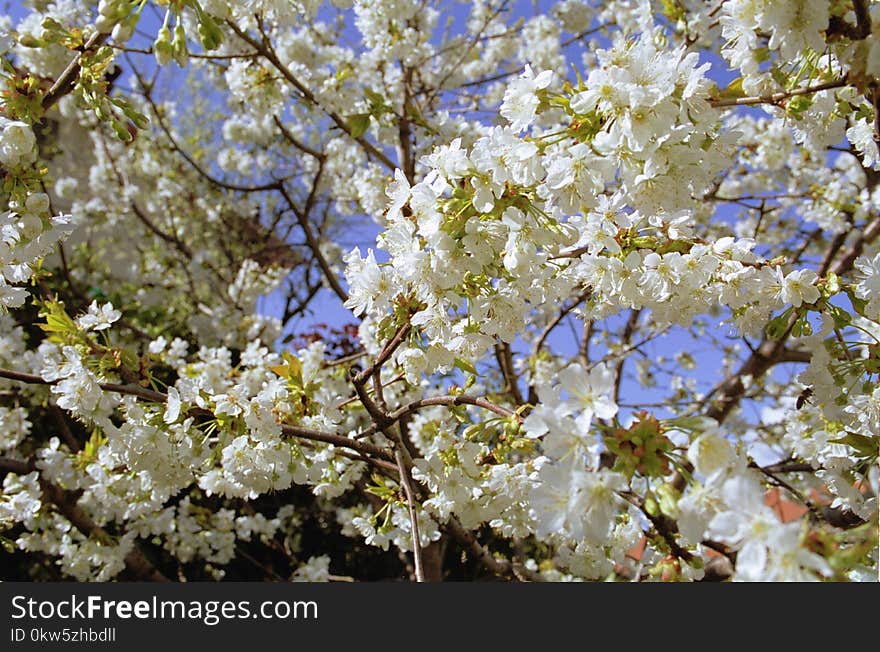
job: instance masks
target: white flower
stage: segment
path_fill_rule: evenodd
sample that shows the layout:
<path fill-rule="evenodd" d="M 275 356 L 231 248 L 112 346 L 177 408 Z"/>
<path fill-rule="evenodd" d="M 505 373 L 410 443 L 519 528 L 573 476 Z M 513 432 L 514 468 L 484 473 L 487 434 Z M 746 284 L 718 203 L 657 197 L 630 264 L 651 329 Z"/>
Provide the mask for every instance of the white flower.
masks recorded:
<path fill-rule="evenodd" d="M 711 538 L 730 544 L 738 549 L 736 567 L 738 578 L 755 581 L 765 578 L 772 563 L 772 554 L 790 543 L 791 537 L 799 532 L 801 525 L 797 522 L 783 524 L 772 509 L 765 504 L 762 486 L 753 476 L 739 475 L 726 481 L 722 488 L 722 497 L 728 509 L 717 514 L 709 524 L 708 533 Z"/>
<path fill-rule="evenodd" d="M 540 484 L 531 492 L 530 501 L 537 522 L 536 533 L 540 536 L 559 534 L 578 541 L 584 539 L 596 542 L 605 541 L 610 534 L 615 515 L 623 501 L 616 493 L 625 489 L 627 484 L 624 476 L 606 469 L 593 473 L 580 469 L 575 461 L 561 464 L 545 464 L 539 474 Z"/>
<path fill-rule="evenodd" d="M 47 213 L 50 207 L 50 201 L 49 197 L 46 193 L 38 192 L 28 196 L 25 202 L 25 209 L 27 212 L 39 215 Z"/>
<path fill-rule="evenodd" d="M 725 439 L 714 432 L 707 432 L 696 438 L 687 450 L 687 457 L 698 473 L 705 477 L 709 477 L 729 466 L 734 459 L 734 454 L 731 444 Z"/>
<path fill-rule="evenodd" d="M 31 430 L 32 424 L 28 419 L 28 411 L 22 407 L 17 407 L 11 408 L 0 406 L 0 451 L 12 451 L 28 436 Z"/>
<path fill-rule="evenodd" d="M 121 317 L 121 312 L 113 307 L 112 303 L 106 303 L 99 307 L 97 301 L 93 301 L 88 308 L 88 312 L 77 319 L 77 325 L 86 330 L 92 330 L 96 331 L 108 328 Z"/>
<path fill-rule="evenodd" d="M 877 143 L 874 139 L 874 129 L 872 124 L 866 119 L 856 119 L 853 124 L 846 132 L 846 137 L 850 142 L 862 155 L 863 162 L 865 167 L 876 169 L 880 166 L 880 151 Z"/>
<path fill-rule="evenodd" d="M 181 409 L 181 400 L 178 390 L 174 387 L 168 387 L 166 407 L 163 417 L 164 422 L 170 424 L 176 422 L 179 417 Z"/>
<path fill-rule="evenodd" d="M 760 25 L 764 30 L 773 31 L 769 43 L 770 49 L 779 49 L 781 55 L 784 59 L 793 60 L 803 49 L 810 49 L 820 52 L 825 49 L 825 40 L 822 33 L 829 27 L 829 2 L 825 0 L 787 0 L 783 2 L 777 1 L 763 2 L 763 10 L 760 16 Z"/>
<path fill-rule="evenodd" d="M 23 122 L 9 120 L 0 116 L 0 163 L 9 168 L 13 168 L 31 163 L 36 160 L 36 139 L 30 126 Z"/>
<path fill-rule="evenodd" d="M 330 557 L 325 555 L 310 558 L 307 562 L 299 567 L 294 573 L 291 581 L 296 582 L 325 582 L 329 581 L 329 571 Z"/>
<path fill-rule="evenodd" d="M 161 335 L 154 340 L 149 343 L 148 348 L 149 353 L 156 355 L 161 354 L 165 349 L 168 343 L 166 339 Z"/>
<path fill-rule="evenodd" d="M 3 480 L 2 486 L 4 499 L 0 501 L 0 523 L 9 522 L 23 522 L 26 526 L 33 527 L 33 521 L 37 516 L 41 506 L 42 491 L 39 486 L 39 473 L 35 471 L 25 475 L 20 476 L 14 473 L 8 473 Z"/>
<path fill-rule="evenodd" d="M 380 267 L 372 249 L 368 250 L 366 258 L 361 258 L 360 249 L 354 248 L 344 259 L 346 266 L 345 275 L 349 285 L 349 299 L 343 304 L 355 314 L 359 316 L 382 310 L 388 306 L 392 297 L 392 293 L 401 289 L 392 279 L 392 270 L 387 267 Z"/>
<path fill-rule="evenodd" d="M 530 66 L 526 65 L 524 73 L 508 85 L 500 111 L 501 115 L 509 121 L 513 130 L 519 132 L 525 130 L 531 123 L 534 118 L 539 102 L 536 91 L 546 88 L 552 81 L 553 73 L 547 69 L 535 76 Z"/>
<path fill-rule="evenodd" d="M 795 307 L 799 307 L 804 303 L 811 304 L 817 301 L 821 295 L 815 283 L 818 278 L 817 274 L 812 270 L 804 269 L 791 272 L 786 276 L 782 285 L 781 293 L 781 297 L 784 302 L 789 303 Z"/>
<path fill-rule="evenodd" d="M 562 403 L 563 408 L 575 412 L 580 412 L 577 422 L 579 427 L 586 428 L 595 416 L 601 419 L 610 419 L 617 413 L 618 407 L 611 397 L 614 389 L 614 372 L 604 364 L 598 365 L 588 372 L 581 365 L 577 363 L 567 367 L 560 372 L 559 377 L 562 389 L 568 394 L 568 398 Z"/>
<path fill-rule="evenodd" d="M 865 257 L 858 257 L 855 262 L 855 266 L 858 271 L 857 277 L 859 281 L 855 291 L 857 297 L 867 300 L 866 315 L 875 318 L 880 316 L 880 254 L 876 254 L 871 260 Z"/>

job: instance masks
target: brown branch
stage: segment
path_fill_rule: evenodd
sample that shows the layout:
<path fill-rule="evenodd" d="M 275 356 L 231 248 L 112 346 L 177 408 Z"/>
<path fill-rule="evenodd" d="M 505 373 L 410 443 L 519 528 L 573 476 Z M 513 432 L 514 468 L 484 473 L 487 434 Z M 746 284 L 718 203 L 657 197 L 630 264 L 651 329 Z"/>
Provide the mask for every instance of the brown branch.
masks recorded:
<path fill-rule="evenodd" d="M 782 462 L 762 467 L 762 470 L 772 473 L 814 473 L 818 470 L 811 465 L 805 463 L 785 462 Z"/>
<path fill-rule="evenodd" d="M 382 425 L 374 423 L 356 436 L 357 440 L 375 434 L 384 427 L 399 421 L 423 408 L 434 406 L 455 406 L 470 405 L 482 408 L 507 418 L 515 416 L 515 412 L 491 402 L 483 398 L 471 396 L 464 395 L 448 395 L 425 398 L 413 401 L 383 416 L 383 421 Z"/>
<path fill-rule="evenodd" d="M 373 157 L 392 171 L 398 168 L 388 157 L 362 136 L 355 136 L 347 122 L 337 113 L 322 106 L 314 94 L 281 62 L 270 43 L 265 39 L 261 42 L 239 28 L 234 22 L 227 20 L 227 25 L 235 32 L 238 37 L 250 45 L 261 55 L 271 63 L 278 71 L 303 97 L 310 104 L 318 108 L 334 122 L 336 126 L 358 143 L 368 155 Z"/>
<path fill-rule="evenodd" d="M 342 287 L 337 277 L 320 248 L 320 243 L 314 233 L 308 220 L 308 211 L 298 209 L 293 199 L 284 185 L 279 183 L 277 187 L 296 218 L 305 237 L 307 243 L 332 290 L 344 302 L 348 300 L 348 295 Z M 319 172 L 312 190 L 316 188 L 323 165 L 319 163 Z"/>
<path fill-rule="evenodd" d="M 630 346 L 632 338 L 636 331 L 641 314 L 641 310 L 632 310 L 624 328 L 621 338 L 621 343 L 625 348 Z M 619 401 L 625 363 L 629 359 L 628 356 L 621 356 L 616 364 L 614 374 L 614 383 L 612 399 L 615 403 Z"/>
<path fill-rule="evenodd" d="M 285 139 L 296 148 L 320 161 L 327 159 L 325 154 L 306 145 L 296 138 L 293 135 L 285 126 L 277 115 L 273 115 L 273 120 Z"/>
<path fill-rule="evenodd" d="M 834 37 L 843 37 L 853 40 L 863 40 L 869 36 L 871 32 L 871 19 L 868 4 L 863 0 L 853 0 L 853 9 L 856 18 L 857 24 L 854 26 L 846 21 L 840 16 L 831 16 L 826 34 L 831 41 Z"/>
<path fill-rule="evenodd" d="M 447 395 L 427 398 L 414 401 L 389 414 L 389 418 L 394 419 L 398 419 L 403 417 L 425 407 L 442 405 L 449 406 L 471 405 L 485 409 L 504 417 L 509 417 L 514 416 L 515 412 L 507 408 L 502 407 L 483 398 L 463 394 L 461 395 Z"/>
<path fill-rule="evenodd" d="M 549 336 L 562 320 L 582 303 L 591 296 L 592 290 L 588 289 L 567 306 L 563 307 L 545 327 L 541 332 L 533 347 L 531 354 L 533 358 L 537 356 Z"/>
<path fill-rule="evenodd" d="M 473 555 L 475 559 L 489 571 L 499 575 L 522 581 L 544 581 L 540 575 L 522 566 L 503 559 L 498 559 L 478 541 L 473 533 L 463 527 L 456 517 L 452 515 L 446 525 L 446 530 L 467 550 Z"/>
<path fill-rule="evenodd" d="M 709 104 L 716 108 L 750 105 L 764 104 L 779 105 L 789 98 L 797 96 L 806 95 L 826 90 L 844 87 L 848 84 L 847 79 L 840 79 L 822 83 L 812 86 L 760 96 L 753 96 L 729 99 L 723 99 L 709 100 Z"/>
<path fill-rule="evenodd" d="M 665 514 L 659 513 L 655 515 L 650 513 L 645 507 L 644 502 L 640 497 L 630 492 L 619 492 L 620 496 L 640 510 L 647 518 L 651 523 L 655 531 L 665 542 L 672 554 L 686 562 L 690 562 L 694 559 L 694 555 L 679 544 L 677 539 L 678 529 L 677 523 L 671 518 Z"/>
<path fill-rule="evenodd" d="M 518 384 L 519 379 L 515 371 L 511 347 L 509 343 L 505 342 L 497 342 L 494 347 L 496 359 L 506 385 L 504 392 L 510 395 L 516 405 L 523 405 L 525 401 Z"/>
<path fill-rule="evenodd" d="M 52 415 L 58 426 L 61 436 L 72 452 L 76 453 L 80 451 L 81 445 L 74 435 L 67 421 L 64 411 L 53 402 L 49 402 L 47 408 Z"/>
<path fill-rule="evenodd" d="M 193 254 L 191 249 L 175 234 L 170 234 L 163 231 L 156 226 L 133 200 L 131 203 L 133 213 L 144 226 L 151 232 L 162 240 L 178 249 L 187 259 L 192 259 Z"/>
<path fill-rule="evenodd" d="M 353 381 L 355 386 L 362 385 L 375 373 L 377 373 L 408 335 L 411 329 L 411 325 L 408 322 L 398 329 L 393 338 L 385 345 L 376 358 L 368 367 L 356 375 Z"/>
<path fill-rule="evenodd" d="M 401 114 L 398 118 L 398 129 L 399 151 L 398 155 L 404 175 L 411 186 L 415 181 L 415 160 L 413 154 L 413 134 L 408 113 L 410 106 L 413 68 L 401 65 L 403 72 L 403 97 Z"/>
<path fill-rule="evenodd" d="M 0 470 L 9 473 L 14 473 L 18 475 L 26 475 L 34 470 L 31 465 L 24 461 L 17 460 L 3 456 L 0 456 Z"/>
<path fill-rule="evenodd" d="M 53 105 L 65 95 L 71 92 L 75 86 L 76 80 L 80 72 L 82 58 L 88 52 L 104 43 L 109 35 L 96 32 L 85 42 L 80 51 L 70 62 L 43 97 L 41 104 L 44 111 L 48 111 Z"/>
<path fill-rule="evenodd" d="M 610 23 L 603 23 L 593 27 L 582 31 L 571 36 L 560 43 L 560 48 L 564 48 L 576 42 L 577 41 L 593 35 L 613 25 Z"/>
<path fill-rule="evenodd" d="M 510 4 L 510 0 L 503 0 L 494 9 L 491 13 L 487 11 L 483 19 L 482 24 L 474 33 L 467 44 L 462 44 L 459 49 L 459 55 L 443 76 L 439 79 L 430 92 L 432 97 L 436 97 L 444 87 L 446 83 L 461 67 L 471 52 L 484 38 L 485 31 L 496 17 L 506 11 Z M 440 56 L 446 51 L 449 46 L 439 51 L 436 56 Z M 515 74 L 521 68 L 509 74 Z M 507 35 L 507 31 L 503 34 Z"/>
<path fill-rule="evenodd" d="M 337 446 L 354 450 L 364 455 L 371 455 L 381 459 L 389 460 L 393 460 L 392 454 L 387 450 L 368 443 L 359 441 L 343 436 L 307 428 L 282 424 L 282 433 L 288 436 L 314 441 L 319 441 Z"/>
<path fill-rule="evenodd" d="M 401 483 L 404 489 L 407 499 L 412 532 L 414 561 L 416 582 L 425 582 L 424 567 L 422 557 L 421 540 L 415 508 L 415 500 L 411 483 L 410 474 L 405 463 L 403 449 L 403 444 L 399 440 L 395 449 L 395 459 Z"/>

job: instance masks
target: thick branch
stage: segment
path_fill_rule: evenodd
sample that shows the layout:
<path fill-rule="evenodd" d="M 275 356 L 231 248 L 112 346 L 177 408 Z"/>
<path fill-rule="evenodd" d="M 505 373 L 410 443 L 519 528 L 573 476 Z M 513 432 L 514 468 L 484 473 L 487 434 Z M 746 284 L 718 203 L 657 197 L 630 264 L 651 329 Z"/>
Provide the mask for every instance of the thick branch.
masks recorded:
<path fill-rule="evenodd" d="M 26 475 L 34 469 L 26 462 L 5 457 L 0 457 L 0 471 L 14 473 L 18 475 Z"/>
<path fill-rule="evenodd" d="M 366 369 L 357 374 L 353 381 L 356 386 L 364 384 L 373 374 L 378 372 L 384 364 L 391 356 L 404 340 L 411 330 L 411 325 L 408 323 L 400 327 L 392 339 L 385 345 L 376 358 Z"/>
<path fill-rule="evenodd" d="M 862 40 L 868 37 L 871 32 L 871 19 L 868 4 L 865 0 L 853 0 L 853 10 L 856 18 L 857 24 L 854 26 L 838 16 L 832 16 L 829 21 L 828 31 L 826 32 L 829 39 L 838 36 L 842 36 L 851 40 Z"/>
<path fill-rule="evenodd" d="M 531 581 L 544 581 L 539 574 L 527 569 L 521 565 L 512 563 L 506 560 L 496 558 L 492 553 L 479 543 L 473 533 L 463 527 L 456 517 L 452 516 L 446 526 L 447 531 L 488 570 L 498 575 L 506 576 L 512 579 Z"/>
<path fill-rule="evenodd" d="M 81 68 L 81 61 L 84 54 L 104 43 L 108 35 L 96 32 L 90 37 L 82 47 L 82 50 L 70 61 L 68 65 L 43 97 L 42 102 L 42 107 L 45 112 L 65 95 L 72 91 Z"/>

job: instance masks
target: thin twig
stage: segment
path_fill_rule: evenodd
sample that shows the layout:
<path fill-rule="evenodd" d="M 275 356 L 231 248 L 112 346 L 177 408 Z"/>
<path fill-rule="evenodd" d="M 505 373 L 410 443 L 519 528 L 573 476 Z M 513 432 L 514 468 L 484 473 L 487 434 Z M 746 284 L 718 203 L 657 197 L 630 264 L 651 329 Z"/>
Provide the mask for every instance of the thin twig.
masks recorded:
<path fill-rule="evenodd" d="M 405 464 L 402 446 L 399 442 L 395 449 L 395 459 L 399 473 L 401 483 L 404 489 L 407 498 L 412 532 L 414 559 L 416 582 L 425 582 L 421 545 L 421 541 L 417 518 L 417 514 L 415 510 L 415 501 L 413 491 L 410 480 L 410 475 Z"/>
<path fill-rule="evenodd" d="M 753 96 L 729 99 L 724 99 L 710 100 L 709 104 L 716 108 L 762 104 L 766 104 L 777 105 L 792 97 L 810 94 L 822 91 L 843 87 L 848 84 L 847 79 L 839 79 L 812 86 L 760 96 Z"/>

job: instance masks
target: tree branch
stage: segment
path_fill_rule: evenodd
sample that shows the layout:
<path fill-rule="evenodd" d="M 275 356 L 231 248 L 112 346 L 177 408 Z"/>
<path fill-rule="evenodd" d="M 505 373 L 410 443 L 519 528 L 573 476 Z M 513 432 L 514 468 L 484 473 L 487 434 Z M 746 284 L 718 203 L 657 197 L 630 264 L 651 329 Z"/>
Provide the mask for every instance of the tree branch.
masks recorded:
<path fill-rule="evenodd" d="M 410 474 L 405 464 L 402 441 L 398 441 L 395 450 L 395 459 L 399 473 L 400 480 L 405 492 L 408 504 L 412 533 L 415 570 L 416 582 L 425 582 L 424 567 L 422 557 L 421 541 L 418 524 L 417 515 L 415 508 L 415 500 L 411 483 Z"/>
<path fill-rule="evenodd" d="M 365 442 L 358 441 L 344 436 L 295 425 L 281 424 L 282 433 L 290 437 L 322 442 L 353 450 L 364 455 L 370 455 L 389 461 L 393 461 L 393 456 L 389 451 Z M 167 401 L 167 395 L 134 385 L 124 385 L 103 382 L 98 385 L 102 390 L 126 395 L 132 395 L 150 402 L 163 403 Z M 47 381 L 38 376 L 0 368 L 0 377 L 30 384 L 55 385 L 58 381 Z M 209 411 L 195 408 L 191 411 L 202 416 L 214 416 Z"/>
<path fill-rule="evenodd" d="M 355 136 L 347 122 L 335 112 L 324 108 L 315 96 L 280 60 L 268 41 L 262 43 L 239 28 L 234 22 L 227 20 L 227 25 L 235 32 L 237 36 L 250 45 L 261 55 L 269 61 L 290 84 L 295 87 L 307 102 L 318 108 L 334 122 L 340 129 L 354 140 L 359 143 L 366 153 L 376 159 L 393 172 L 397 167 L 388 157 L 362 136 Z"/>
<path fill-rule="evenodd" d="M 750 105 L 765 104 L 777 105 L 792 97 L 810 94 L 822 91 L 843 87 L 848 84 L 847 79 L 839 79 L 812 86 L 760 96 L 741 97 L 741 98 L 709 100 L 709 104 L 716 108 Z"/>
<path fill-rule="evenodd" d="M 72 91 L 74 87 L 81 68 L 82 57 L 89 51 L 103 44 L 109 35 L 96 32 L 89 37 L 89 38 L 82 47 L 81 51 L 72 59 L 44 96 L 41 103 L 43 110 L 46 111 L 65 95 Z"/>

